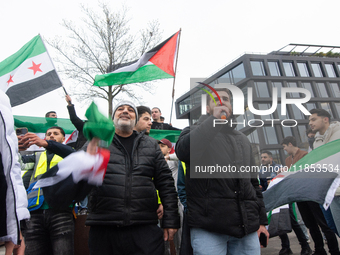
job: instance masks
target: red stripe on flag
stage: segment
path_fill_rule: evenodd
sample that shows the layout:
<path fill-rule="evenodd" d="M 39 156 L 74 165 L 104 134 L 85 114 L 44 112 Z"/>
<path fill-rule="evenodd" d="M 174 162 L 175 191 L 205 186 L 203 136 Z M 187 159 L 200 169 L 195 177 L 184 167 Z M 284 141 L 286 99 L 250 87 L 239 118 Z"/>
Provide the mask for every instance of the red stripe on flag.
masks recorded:
<path fill-rule="evenodd" d="M 175 76 L 174 69 L 174 62 L 177 45 L 177 39 L 179 34 L 179 30 L 158 52 L 149 60 L 151 62 L 165 72 L 173 76 Z"/>

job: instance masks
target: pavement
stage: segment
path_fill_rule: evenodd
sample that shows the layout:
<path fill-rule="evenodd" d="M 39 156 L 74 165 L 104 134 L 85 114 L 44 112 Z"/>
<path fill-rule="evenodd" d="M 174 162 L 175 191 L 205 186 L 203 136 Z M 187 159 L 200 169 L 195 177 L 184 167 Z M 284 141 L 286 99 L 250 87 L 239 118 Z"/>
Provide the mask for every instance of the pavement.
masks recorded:
<path fill-rule="evenodd" d="M 265 248 L 261 248 L 261 255 L 278 255 L 281 248 L 281 241 L 279 237 L 273 237 L 275 238 L 270 238 L 269 241 L 268 246 Z M 294 232 L 290 232 L 292 233 L 288 233 L 288 234 L 290 241 L 291 250 L 293 251 L 293 254 L 299 255 L 301 251 L 301 247 L 299 244 Z M 4 247 L 0 247 L 0 255 L 5 255 L 5 251 Z M 309 245 L 313 251 L 314 249 L 314 244 L 311 239 L 311 241 Z M 328 250 L 327 244 L 325 244 L 325 249 Z M 340 240 L 338 237 L 338 241 L 340 244 Z"/>

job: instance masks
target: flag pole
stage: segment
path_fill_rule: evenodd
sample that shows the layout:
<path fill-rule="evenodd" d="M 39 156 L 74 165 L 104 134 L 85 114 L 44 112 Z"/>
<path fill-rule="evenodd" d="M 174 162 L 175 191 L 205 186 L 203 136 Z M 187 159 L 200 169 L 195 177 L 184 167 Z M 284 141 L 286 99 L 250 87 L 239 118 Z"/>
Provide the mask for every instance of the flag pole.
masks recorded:
<path fill-rule="evenodd" d="M 181 31 L 181 27 L 179 31 L 178 42 L 176 56 L 175 68 L 174 72 L 175 74 L 173 82 L 172 97 L 171 110 L 169 123 L 171 123 L 173 107 L 174 101 L 175 87 L 175 83 L 177 67 L 178 56 L 179 50 L 180 41 Z"/>

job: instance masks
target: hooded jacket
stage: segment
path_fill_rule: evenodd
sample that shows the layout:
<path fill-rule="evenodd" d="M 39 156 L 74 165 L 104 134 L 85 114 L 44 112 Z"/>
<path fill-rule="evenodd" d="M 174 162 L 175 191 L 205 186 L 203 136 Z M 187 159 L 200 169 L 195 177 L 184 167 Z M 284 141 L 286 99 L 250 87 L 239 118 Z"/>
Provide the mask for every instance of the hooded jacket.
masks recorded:
<path fill-rule="evenodd" d="M 313 143 L 314 149 L 334 140 L 340 139 L 340 122 L 332 122 L 324 134 L 325 135 L 322 135 L 318 132 L 316 133 L 315 138 L 314 145 Z M 336 189 L 335 196 L 340 196 L 340 186 Z"/>
<path fill-rule="evenodd" d="M 264 205 L 256 171 L 252 173 L 239 171 L 242 167 L 256 166 L 252 156 L 251 146 L 246 136 L 227 125 L 214 125 L 213 121 L 216 117 L 203 115 L 199 120 L 197 124 L 183 130 L 176 144 L 176 152 L 179 159 L 185 162 L 187 167 L 186 176 L 186 188 L 188 212 L 188 223 L 190 227 L 201 228 L 210 231 L 229 235 L 240 238 L 258 230 L 259 226 L 268 224 Z M 235 172 L 224 172 L 219 175 L 200 173 L 201 178 L 191 178 L 191 175 L 196 171 L 197 166 L 212 166 L 230 166 L 238 170 Z"/>
<path fill-rule="evenodd" d="M 31 218 L 29 212 L 27 209 L 27 198 L 25 189 L 22 182 L 20 165 L 18 161 L 18 141 L 14 129 L 13 117 L 8 97 L 4 92 L 0 90 L 0 168 L 0 197 L 1 201 L 0 212 L 0 241 L 11 241 L 15 244 L 19 243 L 20 220 Z"/>
<path fill-rule="evenodd" d="M 146 135 L 143 131 L 135 137 L 131 158 L 115 134 L 111 144 L 108 149 L 110 150 L 110 158 L 104 180 L 102 186 L 96 187 L 89 196 L 89 213 L 86 223 L 88 225 L 109 225 L 119 227 L 123 227 L 132 225 L 151 224 L 158 224 L 157 210 L 158 204 L 158 199 L 156 190 L 158 190 L 164 209 L 164 215 L 162 220 L 163 228 L 180 228 L 177 204 L 177 195 L 170 169 L 167 164 L 156 140 Z"/>

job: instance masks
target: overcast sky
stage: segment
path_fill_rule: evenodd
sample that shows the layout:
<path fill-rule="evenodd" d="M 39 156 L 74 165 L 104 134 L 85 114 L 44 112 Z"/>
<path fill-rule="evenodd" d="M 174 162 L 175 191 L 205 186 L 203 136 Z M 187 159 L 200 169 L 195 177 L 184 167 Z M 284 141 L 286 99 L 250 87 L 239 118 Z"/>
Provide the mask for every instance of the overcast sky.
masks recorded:
<path fill-rule="evenodd" d="M 145 27 L 148 21 L 158 19 L 165 39 L 182 28 L 177 71 L 175 100 L 190 89 L 190 78 L 208 77 L 229 63 L 245 53 L 267 53 L 277 50 L 290 43 L 340 46 L 340 38 L 337 26 L 339 22 L 338 13 L 340 1 L 292 0 L 281 1 L 261 0 L 228 1 L 224 0 L 196 1 L 191 0 L 181 1 L 177 0 L 167 1 L 146 0 L 142 1 L 132 0 L 123 1 L 115 0 L 111 7 L 118 10 L 124 2 L 129 9 L 128 15 L 131 20 L 130 24 L 133 29 L 137 30 Z M 78 4 L 83 3 L 94 7 L 99 5 L 93 0 L 62 0 L 54 1 L 30 0 L 0 1 L 0 32 L 2 36 L 0 51 L 0 62 L 8 57 L 39 33 L 46 38 L 52 38 L 56 36 L 65 36 L 65 31 L 60 24 L 63 19 L 79 22 L 82 15 Z M 13 108 L 13 114 L 18 115 L 37 116 L 42 117 L 49 110 L 57 110 L 58 117 L 69 118 L 62 89 L 58 89 L 25 104 Z M 172 79 L 156 82 L 156 91 L 154 95 L 144 94 L 144 104 L 150 107 L 157 106 L 161 108 L 163 114 L 168 122 L 170 114 L 171 104 Z M 83 119 L 87 106 L 74 100 L 75 107 L 79 116 Z M 175 120 L 175 113 L 173 113 L 172 125 L 182 128 L 188 125 L 188 120 Z M 103 114 L 107 112 L 107 105 L 103 102 L 97 101 Z M 66 88 L 73 85 L 70 80 L 63 80 Z M 51 53 L 52 49 L 47 47 Z"/>

